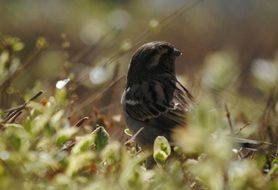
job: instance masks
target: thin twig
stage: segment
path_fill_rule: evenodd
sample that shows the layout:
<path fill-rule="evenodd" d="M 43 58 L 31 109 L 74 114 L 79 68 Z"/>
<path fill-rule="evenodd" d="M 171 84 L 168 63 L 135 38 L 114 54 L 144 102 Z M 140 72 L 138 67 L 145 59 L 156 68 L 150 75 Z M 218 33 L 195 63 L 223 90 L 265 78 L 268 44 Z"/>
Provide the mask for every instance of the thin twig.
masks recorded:
<path fill-rule="evenodd" d="M 226 116 L 228 120 L 229 125 L 231 134 L 234 134 L 234 131 L 231 119 L 230 112 L 229 112 L 227 104 L 225 102 L 224 107 L 225 105 Z"/>
<path fill-rule="evenodd" d="M 135 140 L 135 139 L 141 132 L 144 128 L 142 126 L 131 138 L 124 143 L 126 145 L 127 145 L 133 141 Z"/>
<path fill-rule="evenodd" d="M 250 126 L 250 123 L 246 123 L 243 127 L 241 127 L 238 131 L 233 134 L 235 135 L 239 135 L 240 132 L 247 127 Z"/>
<path fill-rule="evenodd" d="M 245 154 L 243 156 L 244 160 L 245 159 L 251 156 L 251 160 L 254 154 L 254 151 L 250 150 Z"/>
<path fill-rule="evenodd" d="M 25 104 L 26 105 L 30 102 L 38 98 L 38 97 L 44 93 L 43 91 L 40 91 L 37 93 L 28 100 Z"/>

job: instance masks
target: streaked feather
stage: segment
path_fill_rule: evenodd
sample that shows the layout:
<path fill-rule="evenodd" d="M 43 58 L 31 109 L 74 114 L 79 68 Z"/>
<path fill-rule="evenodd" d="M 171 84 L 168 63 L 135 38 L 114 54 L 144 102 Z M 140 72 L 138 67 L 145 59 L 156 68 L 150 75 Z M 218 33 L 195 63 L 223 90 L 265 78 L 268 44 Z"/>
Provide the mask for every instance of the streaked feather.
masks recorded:
<path fill-rule="evenodd" d="M 178 125 L 185 125 L 185 113 L 192 107 L 193 103 L 192 96 L 188 95 L 188 91 L 178 82 L 173 78 L 170 80 L 163 80 L 163 77 L 159 80 L 146 81 L 140 84 L 134 84 L 134 86 L 128 88 L 124 94 L 125 98 L 125 109 L 129 116 L 136 120 L 141 121 L 146 121 L 150 123 L 156 122 L 156 125 L 151 126 L 157 126 L 167 130 L 171 130 L 174 127 Z"/>

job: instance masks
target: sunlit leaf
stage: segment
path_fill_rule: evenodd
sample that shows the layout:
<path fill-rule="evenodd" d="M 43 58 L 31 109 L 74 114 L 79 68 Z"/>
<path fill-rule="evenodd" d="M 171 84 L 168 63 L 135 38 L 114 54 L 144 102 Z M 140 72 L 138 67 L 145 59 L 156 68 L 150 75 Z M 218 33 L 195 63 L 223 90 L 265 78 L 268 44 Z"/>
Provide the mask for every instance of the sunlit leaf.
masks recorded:
<path fill-rule="evenodd" d="M 156 162 L 162 164 L 160 163 L 164 163 L 170 155 L 171 153 L 171 147 L 168 141 L 165 137 L 161 136 L 159 136 L 155 139 L 154 144 L 154 150 L 153 157 Z"/>

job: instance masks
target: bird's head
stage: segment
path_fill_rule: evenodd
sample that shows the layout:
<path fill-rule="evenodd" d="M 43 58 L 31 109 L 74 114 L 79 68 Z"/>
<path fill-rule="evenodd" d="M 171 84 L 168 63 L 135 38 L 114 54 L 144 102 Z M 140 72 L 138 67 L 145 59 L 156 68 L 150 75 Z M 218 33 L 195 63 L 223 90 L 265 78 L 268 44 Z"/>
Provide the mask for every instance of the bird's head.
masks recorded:
<path fill-rule="evenodd" d="M 154 42 L 150 42 L 143 45 L 135 51 L 132 58 L 129 66 L 128 77 L 128 81 L 138 82 L 144 78 L 145 79 L 155 77 L 162 74 L 169 73 L 175 76 L 175 63 L 176 57 L 180 56 L 182 53 L 171 44 L 167 42 L 159 41 Z"/>

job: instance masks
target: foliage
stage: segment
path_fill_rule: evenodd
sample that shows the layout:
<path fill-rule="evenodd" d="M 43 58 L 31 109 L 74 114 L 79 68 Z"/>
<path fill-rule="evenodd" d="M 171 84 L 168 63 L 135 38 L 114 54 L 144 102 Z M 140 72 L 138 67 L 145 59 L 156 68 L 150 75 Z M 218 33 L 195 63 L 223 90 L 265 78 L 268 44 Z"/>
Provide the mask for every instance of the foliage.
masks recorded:
<path fill-rule="evenodd" d="M 19 106 L 7 110 L 1 108 L 0 129 L 0 189 L 128 189 L 163 189 L 167 190 L 184 189 L 209 189 L 213 190 L 228 189 L 278 189 L 278 174 L 277 139 L 278 91 L 271 85 L 262 85 L 268 82 L 254 76 L 254 80 L 259 81 L 255 87 L 265 94 L 270 94 L 268 100 L 266 95 L 262 98 L 255 100 L 240 95 L 235 89 L 237 85 L 234 78 L 238 70 L 229 51 L 225 50 L 209 55 L 202 72 L 202 77 L 196 107 L 188 113 L 188 127 L 176 129 L 173 136 L 175 141 L 174 147 L 163 137 L 159 137 L 155 140 L 152 155 L 157 164 L 153 169 L 147 170 L 144 163 L 151 155 L 141 150 L 133 144 L 125 143 L 119 139 L 112 137 L 112 125 L 107 118 L 113 118 L 112 114 L 102 115 L 96 111 L 94 120 L 84 124 L 87 117 L 75 120 L 70 118 L 79 117 L 75 110 L 80 108 L 73 100 L 74 75 L 70 72 L 71 80 L 62 80 L 63 85 L 56 85 L 56 89 L 41 98 L 43 92 L 35 93 L 38 88 L 43 90 L 39 84 L 32 89 L 27 89 L 22 96 L 25 101 Z M 11 90 L 10 85 L 15 73 L 20 70 L 20 59 L 18 53 L 25 45 L 18 38 L 6 37 L 0 51 L 0 83 L 2 92 Z M 251 137 L 269 142 L 259 144 L 255 151 L 238 147 L 238 144 L 234 137 Z M 44 38 L 39 38 L 33 55 L 37 56 L 48 46 Z M 123 133 L 131 133 L 121 127 L 121 123 L 113 123 L 115 127 Z M 223 105 L 228 102 L 225 111 Z M 21 101 L 16 101 L 17 106 Z M 273 61 L 273 65 L 278 64 Z"/>
<path fill-rule="evenodd" d="M 21 124 L 15 123 L 6 123 L 2 124 L 0 143 L 1 148 L 0 155 L 0 183 L 1 189 L 78 189 L 82 188 L 87 189 L 131 189 L 205 189 L 273 189 L 277 188 L 277 158 L 272 160 L 270 171 L 265 174 L 263 172 L 265 160 L 263 154 L 253 159 L 239 159 L 233 151 L 232 144 L 223 131 L 216 130 L 214 137 L 204 128 L 197 126 L 192 126 L 187 130 L 182 130 L 177 133 L 176 140 L 182 150 L 174 150 L 179 156 L 167 159 L 171 151 L 168 141 L 163 137 L 157 137 L 154 146 L 154 157 L 158 164 L 153 170 L 146 170 L 143 163 L 147 156 L 142 152 L 132 152 L 132 148 L 110 139 L 104 127 L 99 127 L 88 134 L 81 133 L 79 128 L 70 125 L 63 111 L 53 96 L 48 98 L 46 105 L 34 102 L 27 105 L 29 114 Z M 208 121 L 206 125 L 213 125 L 214 121 Z M 225 121 L 217 121 L 223 126 Z M 201 113 L 197 108 L 196 115 Z M 199 156 L 190 158 L 194 154 Z"/>

